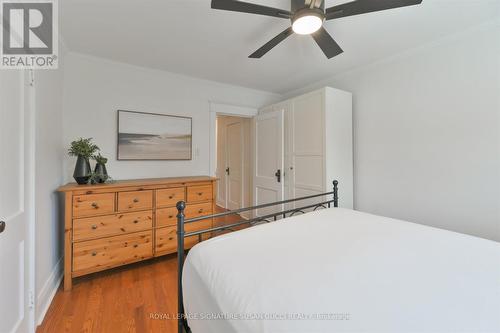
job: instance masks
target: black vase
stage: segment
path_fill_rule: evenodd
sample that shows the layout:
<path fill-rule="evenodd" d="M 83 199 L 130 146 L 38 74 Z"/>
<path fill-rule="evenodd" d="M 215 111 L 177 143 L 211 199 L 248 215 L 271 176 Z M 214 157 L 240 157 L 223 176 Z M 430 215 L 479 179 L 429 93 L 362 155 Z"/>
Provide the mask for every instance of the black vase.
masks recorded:
<path fill-rule="evenodd" d="M 89 180 L 91 177 L 91 170 L 90 163 L 88 159 L 84 157 L 79 155 L 76 163 L 73 175 L 74 178 L 79 185 L 87 184 Z"/>
<path fill-rule="evenodd" d="M 95 178 L 98 183 L 105 183 L 108 178 L 108 175 L 107 170 L 105 164 L 97 163 L 94 170 Z"/>

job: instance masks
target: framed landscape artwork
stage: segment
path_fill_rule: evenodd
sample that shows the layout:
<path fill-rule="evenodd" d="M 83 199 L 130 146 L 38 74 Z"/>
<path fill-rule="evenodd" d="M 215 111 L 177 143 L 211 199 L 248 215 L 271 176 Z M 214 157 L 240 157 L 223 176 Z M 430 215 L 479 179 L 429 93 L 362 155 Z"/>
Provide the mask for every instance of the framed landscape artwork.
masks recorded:
<path fill-rule="evenodd" d="M 118 123 L 117 160 L 192 160 L 192 118 L 159 114 L 147 113 L 132 111 L 118 110 Z"/>

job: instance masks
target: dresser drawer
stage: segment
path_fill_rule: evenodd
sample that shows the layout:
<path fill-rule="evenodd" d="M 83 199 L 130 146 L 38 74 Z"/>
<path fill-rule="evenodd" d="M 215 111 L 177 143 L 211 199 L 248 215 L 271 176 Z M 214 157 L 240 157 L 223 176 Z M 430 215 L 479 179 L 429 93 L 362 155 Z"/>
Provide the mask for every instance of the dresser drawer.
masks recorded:
<path fill-rule="evenodd" d="M 168 207 L 175 206 L 177 202 L 185 200 L 185 190 L 184 186 L 179 188 L 175 188 L 161 189 L 156 191 L 156 207 Z"/>
<path fill-rule="evenodd" d="M 73 197 L 73 213 L 74 217 L 90 216 L 97 215 L 107 214 L 115 212 L 115 193 L 104 193 L 102 194 L 95 194 L 77 195 Z"/>
<path fill-rule="evenodd" d="M 196 202 L 207 201 L 212 200 L 213 193 L 212 192 L 212 185 L 201 185 L 197 186 L 192 186 L 187 188 L 187 202 Z"/>
<path fill-rule="evenodd" d="M 144 210 L 153 208 L 152 207 L 153 190 L 147 190 L 145 191 L 118 192 L 118 211 L 122 212 L 125 211 Z"/>
<path fill-rule="evenodd" d="M 152 256 L 152 231 L 145 231 L 136 233 L 105 238 L 75 243 L 73 245 L 73 276 L 77 276 L 141 260 L 148 258 Z"/>
<path fill-rule="evenodd" d="M 152 227 L 153 216 L 151 211 L 142 212 L 121 214 L 116 214 L 104 216 L 94 217 L 75 219 L 73 222 L 73 240 L 77 241 L 117 235 L 151 229 Z"/>
<path fill-rule="evenodd" d="M 169 207 L 169 208 L 156 209 L 156 227 L 171 226 L 175 226 L 177 223 L 177 217 L 178 211 L 176 207 Z M 207 202 L 205 203 L 191 204 L 187 204 L 185 211 L 185 218 L 191 218 L 208 215 L 212 214 L 212 202 Z"/>
<path fill-rule="evenodd" d="M 156 212 L 156 227 L 177 225 L 177 217 L 176 217 L 178 213 L 177 208 L 173 207 L 168 207 L 170 208 L 165 208 L 157 209 Z"/>
<path fill-rule="evenodd" d="M 155 256 L 166 254 L 173 253 L 177 251 L 177 229 L 175 225 L 167 227 L 156 229 Z M 212 220 L 204 220 L 199 222 L 189 223 L 185 225 L 185 232 L 189 232 L 201 230 L 208 229 L 212 227 Z M 199 242 L 199 236 L 191 236 L 184 239 L 185 244 L 184 249 L 189 249 L 190 248 Z M 210 239 L 210 233 L 206 233 L 201 236 L 202 240 Z"/>
<path fill-rule="evenodd" d="M 194 204 L 188 203 L 186 206 L 185 210 L 185 214 L 186 218 L 193 218 L 212 214 L 212 202 L 206 202 L 204 203 L 198 203 Z"/>

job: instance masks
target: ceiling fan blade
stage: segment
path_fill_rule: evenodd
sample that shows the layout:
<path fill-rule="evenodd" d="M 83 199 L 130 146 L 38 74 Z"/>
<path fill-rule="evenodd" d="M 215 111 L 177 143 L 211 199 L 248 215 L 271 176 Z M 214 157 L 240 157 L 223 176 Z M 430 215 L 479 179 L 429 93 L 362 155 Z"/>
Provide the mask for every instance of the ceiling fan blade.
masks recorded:
<path fill-rule="evenodd" d="M 329 20 L 372 12 L 408 6 L 416 5 L 420 4 L 424 0 L 358 0 L 328 8 L 326 9 L 325 14 L 325 19 Z"/>
<path fill-rule="evenodd" d="M 291 27 L 290 27 L 285 30 L 272 39 L 256 51 L 249 56 L 249 58 L 260 58 L 269 51 L 273 48 L 292 34 L 293 34 L 293 31 Z"/>
<path fill-rule="evenodd" d="M 326 30 L 322 26 L 318 31 L 312 34 L 311 35 L 328 59 L 329 59 L 343 53 L 343 51 L 341 48 Z"/>
<path fill-rule="evenodd" d="M 292 14 L 290 11 L 269 7 L 256 4 L 239 1 L 231 0 L 212 0 L 211 5 L 211 9 L 216 9 L 232 11 L 263 15 L 271 16 L 281 18 L 290 18 Z"/>
<path fill-rule="evenodd" d="M 314 8 L 320 8 L 323 0 L 305 0 L 305 7 Z"/>

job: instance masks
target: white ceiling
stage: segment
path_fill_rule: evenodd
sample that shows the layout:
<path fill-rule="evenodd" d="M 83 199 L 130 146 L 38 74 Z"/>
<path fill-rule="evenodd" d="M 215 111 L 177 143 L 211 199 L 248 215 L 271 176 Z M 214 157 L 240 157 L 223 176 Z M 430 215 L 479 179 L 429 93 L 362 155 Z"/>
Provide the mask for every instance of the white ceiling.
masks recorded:
<path fill-rule="evenodd" d="M 328 60 L 310 37 L 293 35 L 260 59 L 249 59 L 248 55 L 289 26 L 289 20 L 256 15 L 210 9 L 210 0 L 61 0 L 60 23 L 63 37 L 69 50 L 151 68 L 160 69 L 206 79 L 278 93 L 294 90 L 347 70 L 370 63 L 492 19 L 498 18 L 500 14 L 500 0 L 424 0 L 421 5 L 356 16 L 325 22 L 325 27 L 343 48 L 344 54 Z M 247 0 L 251 2 L 287 9 L 290 5 L 288 0 Z M 346 2 L 350 0 L 326 0 L 327 7 Z"/>

